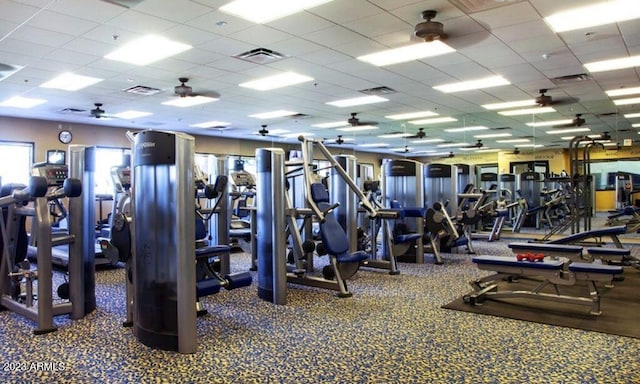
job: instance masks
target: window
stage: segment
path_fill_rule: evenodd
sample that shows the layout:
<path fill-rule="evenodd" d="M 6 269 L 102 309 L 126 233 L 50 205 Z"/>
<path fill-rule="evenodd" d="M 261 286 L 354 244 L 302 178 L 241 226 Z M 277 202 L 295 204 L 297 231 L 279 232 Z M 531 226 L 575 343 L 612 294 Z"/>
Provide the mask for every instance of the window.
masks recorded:
<path fill-rule="evenodd" d="M 31 173 L 31 169 L 33 162 L 34 144 L 27 142 L 16 142 L 0 141 L 0 184 L 17 183 L 24 184 L 28 184 Z"/>
<path fill-rule="evenodd" d="M 114 193 L 114 188 L 111 176 L 111 167 L 123 165 L 125 155 L 130 153 L 130 149 L 120 148 L 113 148 L 97 147 L 95 153 L 95 194 L 98 195 L 108 195 Z"/>

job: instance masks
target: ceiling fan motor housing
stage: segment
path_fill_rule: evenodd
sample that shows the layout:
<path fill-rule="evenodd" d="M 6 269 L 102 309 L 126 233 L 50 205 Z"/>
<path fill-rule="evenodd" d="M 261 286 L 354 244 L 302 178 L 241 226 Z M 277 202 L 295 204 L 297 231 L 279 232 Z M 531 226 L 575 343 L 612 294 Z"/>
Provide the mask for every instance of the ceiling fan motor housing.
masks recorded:
<path fill-rule="evenodd" d="M 430 20 L 435 17 L 437 13 L 434 10 L 422 11 L 422 16 L 426 21 L 420 23 L 415 26 L 414 31 L 414 35 L 419 38 L 425 40 L 423 41 L 430 42 L 436 40 L 440 40 L 444 35 L 444 31 L 443 24 L 439 22 L 434 21 Z"/>

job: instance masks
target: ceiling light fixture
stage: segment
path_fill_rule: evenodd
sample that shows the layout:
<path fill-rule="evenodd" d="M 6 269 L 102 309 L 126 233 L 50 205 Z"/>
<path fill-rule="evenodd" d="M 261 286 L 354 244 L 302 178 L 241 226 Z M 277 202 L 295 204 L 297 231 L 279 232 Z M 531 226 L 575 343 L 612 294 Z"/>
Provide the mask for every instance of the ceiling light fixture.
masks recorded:
<path fill-rule="evenodd" d="M 625 96 L 630 95 L 636 94 L 640 94 L 640 87 L 633 87 L 631 88 L 624 88 L 609 90 L 605 91 L 606 94 L 611 97 Z"/>
<path fill-rule="evenodd" d="M 438 40 L 430 42 L 413 44 L 397 48 L 382 51 L 357 57 L 358 60 L 364 61 L 377 66 L 383 66 L 406 62 L 445 54 L 454 52 L 456 50 L 441 41 Z"/>
<path fill-rule="evenodd" d="M 411 143 L 416 144 L 425 144 L 442 142 L 445 140 L 443 139 L 438 138 L 434 138 L 432 139 L 425 139 L 415 140 L 411 141 Z"/>
<path fill-rule="evenodd" d="M 495 133 L 493 134 L 488 134 L 478 135 L 474 135 L 474 138 L 482 139 L 491 138 L 506 137 L 510 137 L 513 135 L 510 133 Z"/>
<path fill-rule="evenodd" d="M 522 148 L 537 148 L 544 147 L 544 145 L 542 144 L 522 144 L 518 146 Z"/>
<path fill-rule="evenodd" d="M 637 97 L 633 98 L 619 99 L 613 100 L 614 104 L 618 106 L 627 105 L 637 104 L 640 103 L 640 97 Z"/>
<path fill-rule="evenodd" d="M 391 134 L 387 134 L 379 135 L 376 137 L 383 138 L 400 138 L 412 136 L 412 134 L 410 133 L 393 133 Z"/>
<path fill-rule="evenodd" d="M 374 130 L 378 129 L 378 127 L 370 125 L 362 125 L 358 126 L 353 126 L 341 128 L 337 128 L 336 130 L 346 132 L 353 132 L 370 130 Z"/>
<path fill-rule="evenodd" d="M 437 113 L 430 111 L 421 111 L 417 112 L 414 112 L 398 114 L 390 115 L 385 116 L 385 118 L 393 120 L 405 120 L 421 118 L 428 117 L 438 116 L 438 113 Z"/>
<path fill-rule="evenodd" d="M 115 114 L 111 115 L 117 118 L 124 119 L 134 119 L 151 115 L 153 114 L 150 112 L 137 111 L 133 110 L 127 110 L 129 111 L 125 111 Z"/>
<path fill-rule="evenodd" d="M 460 132 L 465 132 L 483 130 L 488 130 L 489 128 L 485 126 L 471 126 L 467 127 L 453 128 L 448 129 L 444 129 L 445 132 L 453 133 Z"/>
<path fill-rule="evenodd" d="M 289 133 L 281 134 L 280 136 L 284 138 L 296 138 L 300 136 L 305 136 L 303 137 L 311 136 L 315 136 L 315 134 L 313 133 L 305 132 L 297 133 L 299 132 L 295 132 L 293 133 Z"/>
<path fill-rule="evenodd" d="M 547 134 L 560 134 L 571 133 L 584 132 L 591 131 L 591 129 L 587 127 L 581 127 L 579 128 L 561 129 L 546 131 Z"/>
<path fill-rule="evenodd" d="M 629 114 L 624 114 L 623 116 L 626 118 L 636 118 L 640 117 L 640 113 L 631 113 Z"/>
<path fill-rule="evenodd" d="M 311 125 L 312 127 L 319 128 L 334 128 L 341 127 L 349 125 L 350 124 L 346 121 L 334 121 L 336 122 L 331 122 L 315 124 Z"/>
<path fill-rule="evenodd" d="M 456 147 L 464 147 L 470 145 L 467 143 L 442 143 L 444 144 L 439 144 L 435 146 L 441 148 Z"/>
<path fill-rule="evenodd" d="M 276 1 L 252 0 L 236 0 L 226 4 L 219 8 L 220 11 L 236 16 L 243 19 L 257 23 L 266 23 L 299 12 L 303 10 L 312 8 L 333 0 L 316 0 Z"/>
<path fill-rule="evenodd" d="M 232 124 L 230 122 L 218 121 L 207 121 L 209 122 L 204 122 L 190 125 L 190 127 L 203 128 L 215 128 L 226 127 Z"/>
<path fill-rule="evenodd" d="M 521 138 L 517 139 L 512 139 L 496 140 L 496 143 L 517 143 L 528 142 L 531 140 L 524 138 Z"/>
<path fill-rule="evenodd" d="M 571 119 L 565 119 L 563 120 L 543 121 L 526 123 L 527 126 L 534 127 L 541 127 L 550 126 L 561 125 L 570 124 L 574 121 Z"/>
<path fill-rule="evenodd" d="M 555 112 L 557 111 L 551 107 L 539 107 L 537 108 L 532 108 L 513 110 L 503 111 L 497 112 L 501 115 L 506 116 L 515 116 L 522 115 L 539 114 Z"/>
<path fill-rule="evenodd" d="M 390 101 L 387 99 L 379 96 L 371 95 L 369 96 L 365 96 L 347 99 L 345 99 L 328 102 L 325 104 L 339 107 L 349 107 L 383 102 Z"/>
<path fill-rule="evenodd" d="M 554 14 L 545 18 L 547 22 L 556 33 L 580 29 L 635 19 L 640 17 L 640 9 L 637 5 L 637 1 L 633 0 L 619 0 L 615 1 L 607 1 L 592 5 L 582 7 L 574 8 Z"/>
<path fill-rule="evenodd" d="M 204 104 L 217 101 L 219 99 L 215 98 L 209 97 L 199 95 L 197 96 L 184 97 L 180 97 L 161 103 L 164 105 L 174 106 L 177 107 L 181 107 L 181 108 Z"/>
<path fill-rule="evenodd" d="M 240 87 L 248 88 L 256 90 L 263 91 L 281 88 L 310 81 L 315 80 L 308 76 L 302 75 L 292 72 L 286 72 L 281 74 L 271 76 L 247 82 L 239 84 Z"/>
<path fill-rule="evenodd" d="M 0 102 L 0 106 L 5 107 L 10 107 L 26 109 L 48 102 L 44 99 L 32 98 L 27 98 L 19 96 L 15 96 Z"/>
<path fill-rule="evenodd" d="M 640 123 L 635 123 L 631 125 L 632 127 L 636 128 L 640 127 Z"/>
<path fill-rule="evenodd" d="M 519 107 L 536 106 L 536 99 L 531 99 L 529 100 L 524 100 L 509 102 L 498 103 L 488 104 L 482 105 L 483 108 L 490 110 L 506 109 Z"/>
<path fill-rule="evenodd" d="M 182 43 L 170 40 L 164 37 L 156 35 L 146 35 L 129 43 L 106 55 L 104 58 L 111 60 L 142 66 L 170 57 L 193 48 L 192 46 Z"/>
<path fill-rule="evenodd" d="M 584 64 L 585 68 L 591 72 L 599 72 L 606 71 L 629 68 L 640 66 L 640 55 L 627 57 L 600 61 L 589 63 Z"/>
<path fill-rule="evenodd" d="M 74 91 L 79 90 L 102 81 L 103 79 L 93 77 L 78 75 L 71 73 L 64 73 L 42 84 L 40 87 L 45 88 L 62 89 L 60 90 Z"/>
<path fill-rule="evenodd" d="M 298 112 L 296 112 L 285 110 L 275 110 L 277 111 L 273 111 L 260 113 L 249 115 L 249 117 L 260 119 L 267 119 L 290 116 L 294 115 Z"/>
<path fill-rule="evenodd" d="M 417 125 L 425 125 L 442 123 L 453 122 L 457 121 L 457 119 L 450 117 L 439 117 L 441 118 L 424 119 L 409 121 L 410 124 Z"/>
<path fill-rule="evenodd" d="M 451 93 L 471 90 L 488 88 L 493 87 L 507 85 L 511 83 L 501 76 L 492 76 L 488 77 L 474 80 L 466 81 L 435 86 L 433 88 L 439 91 L 446 93 Z"/>

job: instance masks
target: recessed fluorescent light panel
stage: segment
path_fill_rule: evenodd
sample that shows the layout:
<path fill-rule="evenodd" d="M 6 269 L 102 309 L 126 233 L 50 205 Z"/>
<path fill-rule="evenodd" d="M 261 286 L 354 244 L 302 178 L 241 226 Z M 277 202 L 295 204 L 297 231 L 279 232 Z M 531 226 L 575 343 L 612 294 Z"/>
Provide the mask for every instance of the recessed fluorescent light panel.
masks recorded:
<path fill-rule="evenodd" d="M 640 123 L 637 123 L 630 125 L 635 128 L 636 128 L 640 127 Z"/>
<path fill-rule="evenodd" d="M 104 80 L 102 79 L 86 76 L 78 75 L 71 73 L 65 73 L 57 77 L 42 84 L 40 87 L 58 89 L 70 91 L 75 91 L 89 86 L 97 83 Z"/>
<path fill-rule="evenodd" d="M 390 134 L 378 135 L 379 138 L 400 138 L 412 136 L 412 134 L 410 133 L 392 133 L 394 134 Z"/>
<path fill-rule="evenodd" d="M 488 127 L 482 126 L 471 126 L 467 127 L 453 128 L 448 129 L 444 129 L 445 132 L 455 133 L 456 132 L 465 132 L 483 130 L 488 130 Z"/>
<path fill-rule="evenodd" d="M 523 145 L 519 145 L 519 147 L 524 148 L 537 148 L 544 147 L 544 145 L 542 144 L 521 144 Z"/>
<path fill-rule="evenodd" d="M 445 143 L 443 144 L 439 144 L 436 146 L 440 148 L 457 147 L 462 147 L 470 145 L 467 143 Z"/>
<path fill-rule="evenodd" d="M 624 114 L 623 116 L 626 118 L 636 118 L 640 117 L 640 113 L 631 113 L 629 114 Z"/>
<path fill-rule="evenodd" d="M 15 96 L 0 102 L 0 106 L 5 107 L 12 107 L 26 109 L 42 104 L 47 102 L 47 100 L 35 98 L 28 98 L 17 96 Z"/>
<path fill-rule="evenodd" d="M 507 137 L 511 137 L 513 135 L 510 133 L 494 133 L 496 134 L 491 134 L 475 135 L 474 138 L 482 139 L 491 138 Z"/>
<path fill-rule="evenodd" d="M 367 62 L 376 66 L 383 66 L 421 59 L 445 54 L 455 52 L 455 50 L 446 44 L 436 39 L 435 41 L 426 43 L 422 42 L 417 44 L 413 44 L 401 47 L 378 52 L 358 57 L 356 59 Z"/>
<path fill-rule="evenodd" d="M 636 104 L 640 103 L 640 97 L 635 97 L 637 98 L 633 98 L 621 99 L 613 100 L 614 104 L 619 106 L 623 105 L 627 105 Z"/>
<path fill-rule="evenodd" d="M 435 138 L 431 139 L 426 139 L 412 140 L 411 143 L 416 144 L 425 144 L 442 142 L 445 140 L 443 139 L 438 138 Z"/>
<path fill-rule="evenodd" d="M 628 57 L 601 61 L 584 64 L 585 68 L 591 72 L 598 72 L 621 69 L 630 68 L 640 66 L 640 55 Z"/>
<path fill-rule="evenodd" d="M 214 128 L 225 127 L 231 125 L 231 123 L 230 122 L 218 121 L 207 121 L 209 122 L 204 122 L 190 125 L 190 127 L 203 128 Z"/>
<path fill-rule="evenodd" d="M 490 110 L 494 110 L 514 108 L 521 107 L 535 106 L 537 104 L 534 98 L 529 100 L 524 100 L 509 102 L 498 103 L 488 104 L 482 105 L 483 108 Z"/>
<path fill-rule="evenodd" d="M 148 116 L 153 114 L 149 112 L 136 111 L 134 110 L 128 110 L 130 111 L 125 111 L 112 115 L 113 116 L 122 119 L 133 119 Z"/>
<path fill-rule="evenodd" d="M 348 107 L 369 104 L 384 102 L 389 101 L 388 99 L 378 96 L 372 95 L 370 96 L 366 96 L 347 99 L 338 100 L 326 103 L 326 104 L 338 107 Z"/>
<path fill-rule="evenodd" d="M 590 131 L 590 128 L 586 127 L 581 127 L 583 128 L 578 128 L 562 129 L 546 131 L 547 134 L 561 134 L 570 133 L 585 132 Z"/>
<path fill-rule="evenodd" d="M 570 119 L 563 119 L 565 120 L 544 121 L 526 123 L 527 126 L 534 127 L 554 126 L 557 125 L 571 124 L 574 121 Z"/>
<path fill-rule="evenodd" d="M 307 137 L 308 136 L 315 136 L 315 134 L 314 133 L 304 132 L 300 133 L 296 132 L 292 133 L 288 133 L 280 135 L 281 137 L 286 138 L 295 138 L 301 136 Z"/>
<path fill-rule="evenodd" d="M 457 121 L 457 119 L 450 117 L 441 117 L 439 118 L 425 119 L 409 121 L 410 124 L 417 125 L 422 125 L 435 124 L 442 123 L 453 122 Z"/>
<path fill-rule="evenodd" d="M 361 147 L 376 148 L 388 147 L 390 145 L 386 143 L 367 143 L 365 144 L 361 144 L 357 146 Z"/>
<path fill-rule="evenodd" d="M 538 107 L 536 108 L 532 108 L 513 110 L 503 111 L 497 112 L 501 115 L 506 116 L 515 116 L 522 115 L 539 114 L 555 112 L 557 111 L 551 107 Z"/>
<path fill-rule="evenodd" d="M 575 8 L 554 14 L 544 19 L 556 33 L 580 29 L 635 19 L 640 17 L 640 9 L 636 0 L 616 0 L 614 1 L 606 1 L 593 5 Z"/>
<path fill-rule="evenodd" d="M 346 132 L 354 132 L 361 131 L 374 130 L 378 129 L 378 127 L 370 125 L 364 125 L 360 126 L 354 126 L 341 128 L 337 128 L 336 130 Z"/>
<path fill-rule="evenodd" d="M 484 153 L 499 152 L 500 150 L 501 149 L 494 148 L 490 148 L 486 147 L 488 148 L 480 148 L 476 149 L 475 153 Z"/>
<path fill-rule="evenodd" d="M 524 138 L 520 138 L 522 139 L 512 139 L 496 140 L 496 143 L 519 143 L 528 142 L 531 140 Z"/>
<path fill-rule="evenodd" d="M 192 48 L 192 46 L 178 42 L 170 40 L 161 36 L 155 35 L 147 35 L 135 40 L 104 56 L 107 59 L 143 66 L 180 53 Z"/>
<path fill-rule="evenodd" d="M 334 128 L 341 127 L 349 125 L 350 124 L 346 121 L 338 121 L 334 122 L 331 122 L 315 124 L 311 125 L 312 127 L 321 128 Z"/>
<path fill-rule="evenodd" d="M 386 118 L 394 120 L 405 120 L 436 116 L 438 115 L 437 113 L 429 111 L 420 111 L 418 112 L 414 112 L 398 114 L 384 116 Z"/>
<path fill-rule="evenodd" d="M 609 90 L 605 91 L 606 94 L 611 97 L 625 96 L 630 95 L 636 94 L 640 94 L 640 87 L 633 87 L 631 88 L 624 88 Z"/>
<path fill-rule="evenodd" d="M 284 110 L 277 110 L 275 111 L 267 112 L 249 115 L 249 117 L 260 119 L 268 119 L 281 117 L 290 116 L 296 114 L 297 112 L 290 111 Z"/>
<path fill-rule="evenodd" d="M 322 4 L 329 2 L 333 0 L 297 0 L 293 1 L 289 0 L 272 1 L 258 0 L 236 0 L 226 4 L 219 8 L 220 11 L 236 16 L 243 19 L 257 23 L 265 23 L 299 12 L 303 10 L 312 8 Z"/>
<path fill-rule="evenodd" d="M 501 76 L 492 76 L 489 77 L 473 80 L 454 83 L 446 84 L 438 86 L 434 86 L 433 88 L 439 91 L 446 93 L 451 93 L 471 90 L 489 88 L 493 87 L 507 85 L 511 83 Z"/>
<path fill-rule="evenodd" d="M 197 96 L 184 97 L 180 97 L 161 103 L 164 105 L 179 107 L 189 107 L 208 103 L 217 101 L 219 99 L 215 98 L 209 97 L 199 95 Z"/>
<path fill-rule="evenodd" d="M 315 80 L 308 76 L 302 75 L 292 72 L 286 72 L 284 73 L 255 80 L 239 84 L 240 87 L 243 87 L 261 91 L 265 91 L 289 86 Z"/>

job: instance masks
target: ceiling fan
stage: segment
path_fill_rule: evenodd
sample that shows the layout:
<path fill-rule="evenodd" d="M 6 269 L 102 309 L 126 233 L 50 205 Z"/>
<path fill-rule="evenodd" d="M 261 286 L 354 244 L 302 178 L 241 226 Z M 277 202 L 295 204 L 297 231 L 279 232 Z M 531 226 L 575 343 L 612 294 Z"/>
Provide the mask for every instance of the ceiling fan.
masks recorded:
<path fill-rule="evenodd" d="M 552 96 L 545 94 L 550 90 L 546 89 L 540 89 L 539 91 L 540 95 L 535 98 L 535 102 L 538 106 L 543 107 L 553 106 L 556 105 L 569 104 L 577 102 L 580 99 L 574 98 L 565 98 L 558 100 L 554 100 Z"/>
<path fill-rule="evenodd" d="M 582 118 L 582 114 L 578 113 L 570 123 L 561 125 L 556 125 L 552 127 L 557 128 L 566 128 L 579 127 L 583 126 L 586 122 L 584 118 Z"/>
<path fill-rule="evenodd" d="M 379 123 L 372 121 L 362 121 L 357 117 L 357 113 L 356 112 L 352 112 L 350 117 L 347 121 L 350 125 L 354 127 L 361 126 L 377 125 Z"/>
<path fill-rule="evenodd" d="M 91 109 L 89 113 L 89 116 L 99 119 L 112 118 L 113 116 L 107 114 L 105 110 L 101 107 L 103 107 L 103 103 L 94 103 L 95 108 Z"/>
<path fill-rule="evenodd" d="M 478 139 L 476 143 L 474 144 L 463 147 L 464 148 L 482 148 L 484 146 L 481 139 Z"/>
<path fill-rule="evenodd" d="M 521 153 L 521 151 L 516 146 L 513 151 L 509 152 L 508 152 L 505 154 L 512 155 L 517 155 Z"/>
<path fill-rule="evenodd" d="M 485 39 L 490 36 L 490 27 L 476 20 L 473 22 L 481 24 L 484 27 L 481 32 L 475 32 L 472 34 L 465 34 L 465 38 L 456 40 L 455 32 L 451 33 L 445 33 L 443 23 L 434 20 L 438 14 L 437 11 L 431 9 L 420 12 L 420 16 L 423 21 L 415 25 L 411 37 L 413 41 L 422 41 L 427 43 L 435 41 L 447 41 L 447 45 L 455 46 L 457 50 L 464 46 L 473 45 Z M 460 23 L 456 25 L 460 28 Z"/>
<path fill-rule="evenodd" d="M 419 128 L 417 132 L 413 135 L 406 137 L 409 139 L 422 139 L 426 137 L 426 133 L 424 132 L 424 128 Z"/>
<path fill-rule="evenodd" d="M 193 92 L 193 88 L 187 84 L 190 78 L 185 77 L 181 77 L 177 80 L 181 83 L 174 87 L 174 92 L 177 96 L 182 97 L 191 97 L 202 96 L 214 98 L 218 98 L 221 96 L 216 92 L 211 91 L 203 92 Z"/>
<path fill-rule="evenodd" d="M 256 132 L 253 132 L 254 135 L 258 135 L 262 137 L 269 137 L 278 138 L 280 137 L 274 134 L 270 134 L 270 132 L 267 128 L 267 126 L 266 124 L 262 124 L 260 130 Z"/>
<path fill-rule="evenodd" d="M 338 135 L 336 139 L 329 139 L 324 142 L 328 144 L 347 145 L 355 145 L 355 143 L 353 143 L 354 139 L 344 139 L 342 135 Z"/>
<path fill-rule="evenodd" d="M 441 159 L 454 158 L 455 156 L 455 155 L 452 151 L 447 155 L 439 157 L 439 159 Z"/>

